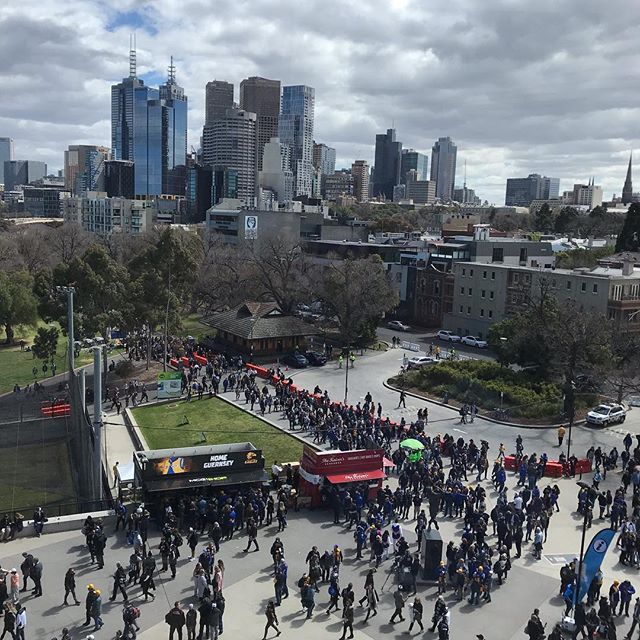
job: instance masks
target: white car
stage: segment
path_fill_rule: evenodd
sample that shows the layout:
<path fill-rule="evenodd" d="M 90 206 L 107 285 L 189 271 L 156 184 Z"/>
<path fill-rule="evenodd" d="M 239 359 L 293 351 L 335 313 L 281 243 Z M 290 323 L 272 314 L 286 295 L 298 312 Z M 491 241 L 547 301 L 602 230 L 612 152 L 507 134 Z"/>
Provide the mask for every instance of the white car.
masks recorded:
<path fill-rule="evenodd" d="M 587 413 L 586 421 L 591 424 L 606 426 L 606 425 L 625 422 L 626 416 L 626 411 L 623 406 L 616 404 L 601 404 L 596 407 Z"/>
<path fill-rule="evenodd" d="M 409 359 L 407 365 L 409 369 L 416 369 L 429 364 L 435 363 L 438 361 L 434 358 L 429 356 L 417 356 Z"/>
<path fill-rule="evenodd" d="M 397 320 L 387 322 L 387 326 L 390 330 L 391 329 L 404 332 L 408 331 L 410 328 L 409 326 Z"/>
<path fill-rule="evenodd" d="M 466 345 L 475 347 L 480 348 L 488 348 L 488 345 L 487 341 L 483 340 L 478 337 L 472 336 L 466 336 L 461 338 L 461 343 Z"/>
<path fill-rule="evenodd" d="M 441 340 L 453 342 L 461 342 L 461 337 L 453 332 L 444 330 L 437 331 L 436 337 Z"/>

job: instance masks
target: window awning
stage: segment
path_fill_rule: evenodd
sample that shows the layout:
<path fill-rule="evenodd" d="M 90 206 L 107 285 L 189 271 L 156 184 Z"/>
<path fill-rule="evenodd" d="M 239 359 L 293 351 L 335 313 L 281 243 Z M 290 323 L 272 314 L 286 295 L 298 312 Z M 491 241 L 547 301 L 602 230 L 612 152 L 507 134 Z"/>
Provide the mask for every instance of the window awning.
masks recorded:
<path fill-rule="evenodd" d="M 373 470 L 341 474 L 335 474 L 326 476 L 330 483 L 337 484 L 382 479 L 386 477 L 384 470 Z"/>
<path fill-rule="evenodd" d="M 146 481 L 144 484 L 145 489 L 150 492 L 180 490 L 191 488 L 207 486 L 224 486 L 254 483 L 268 482 L 269 478 L 267 474 L 264 470 L 255 470 L 246 472 L 222 474 L 208 476 L 204 475 L 188 476 L 184 474 L 178 474 L 169 476 L 165 476 L 161 479 L 157 480 Z"/>

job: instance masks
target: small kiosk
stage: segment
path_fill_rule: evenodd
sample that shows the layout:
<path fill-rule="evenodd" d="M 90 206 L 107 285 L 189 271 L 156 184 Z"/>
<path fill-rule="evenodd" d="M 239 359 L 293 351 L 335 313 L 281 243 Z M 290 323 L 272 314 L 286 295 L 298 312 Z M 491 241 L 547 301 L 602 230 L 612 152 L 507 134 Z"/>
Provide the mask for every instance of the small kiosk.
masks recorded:
<path fill-rule="evenodd" d="M 378 490 L 382 485 L 382 481 L 386 476 L 384 469 L 384 453 L 383 449 L 340 451 L 317 451 L 305 444 L 299 470 L 300 475 L 299 494 L 302 498 L 310 498 L 311 506 L 318 506 L 322 504 L 322 489 L 326 482 L 335 485 L 356 483 L 360 484 L 365 483 L 369 486 L 368 498 L 375 498 Z"/>
<path fill-rule="evenodd" d="M 160 497 L 161 492 L 186 491 L 190 490 L 252 484 L 260 485 L 269 479 L 264 469 L 265 461 L 261 451 L 248 442 L 242 443 L 135 452 L 133 457 L 136 484 L 152 502 Z"/>

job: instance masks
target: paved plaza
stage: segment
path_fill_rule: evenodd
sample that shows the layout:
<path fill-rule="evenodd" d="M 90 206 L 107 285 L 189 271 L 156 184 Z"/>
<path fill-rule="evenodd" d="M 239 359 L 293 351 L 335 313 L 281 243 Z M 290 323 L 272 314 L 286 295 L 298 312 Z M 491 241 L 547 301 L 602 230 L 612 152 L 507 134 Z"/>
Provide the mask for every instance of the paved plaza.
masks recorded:
<path fill-rule="evenodd" d="M 553 516 L 541 561 L 533 558 L 530 545 L 523 546 L 523 558 L 513 560 L 513 568 L 504 586 L 494 581 L 493 602 L 475 606 L 457 602 L 450 590 L 445 596 L 452 610 L 451 640 L 473 640 L 479 632 L 488 640 L 513 640 L 525 637 L 523 630 L 534 606 L 540 608 L 542 620 L 548 623 L 547 632 L 561 617 L 563 603 L 558 594 L 560 566 L 579 554 L 581 519 L 575 512 L 577 488 L 572 480 L 542 481 L 540 487 L 557 482 L 560 487 L 560 512 Z M 0 547 L 0 563 L 6 569 L 19 566 L 23 550 L 40 558 L 44 566 L 43 597 L 35 599 L 28 592 L 22 601 L 28 612 L 27 639 L 50 640 L 68 626 L 73 640 L 84 639 L 89 632 L 80 626 L 84 620 L 84 606 L 63 606 L 63 575 L 70 566 L 77 570 L 78 596 L 83 602 L 86 585 L 91 582 L 103 592 L 103 629 L 95 633 L 96 639 L 111 639 L 122 626 L 122 597 L 109 601 L 116 561 L 126 565 L 131 552 L 121 532 L 109 531 L 104 570 L 93 568 L 80 531 L 17 540 Z M 281 535 L 289 568 L 290 597 L 277 609 L 283 638 L 339 638 L 342 631 L 341 612 L 325 614 L 329 598 L 325 584 L 317 596 L 313 619 L 306 620 L 300 604 L 297 580 L 306 571 L 305 556 L 314 543 L 321 552 L 338 544 L 344 551 L 345 561 L 340 573 L 340 588 L 352 581 L 357 601 L 363 594 L 364 576 L 369 567 L 367 552 L 363 561 L 356 560 L 353 532 L 333 523 L 331 512 L 303 510 L 289 514 L 289 526 Z M 396 409 L 399 394 L 384 387 L 382 383 L 399 369 L 402 353 L 399 349 L 358 358 L 354 369 L 349 372 L 349 403 L 361 402 L 368 391 L 383 405 L 385 415 L 413 420 L 419 407 L 429 406 L 428 434 L 445 433 L 490 442 L 489 458 L 496 455 L 500 441 L 507 445 L 507 452 L 514 451 L 517 433 L 523 436 L 525 453 L 546 452 L 551 460 L 558 457 L 556 430 L 534 429 L 520 430 L 478 419 L 473 424 L 459 425 L 455 410 L 408 397 L 406 409 Z M 232 638 L 262 638 L 265 605 L 274 595 L 272 564 L 269 549 L 277 533 L 277 521 L 259 531 L 260 552 L 244 553 L 246 534 L 222 543 L 218 556 L 226 565 L 223 593 L 225 597 L 224 636 Z M 142 609 L 139 639 L 168 638 L 168 628 L 163 618 L 177 599 L 186 608 L 193 601 L 192 564 L 184 557 L 179 560 L 175 581 L 166 572 L 158 575 L 155 601 L 144 602 L 138 585 L 130 591 L 131 601 Z M 380 598 L 378 615 L 364 624 L 364 609 L 355 606 L 355 638 L 407 638 L 408 621 L 389 624 L 393 608 L 391 560 L 386 560 L 377 572 L 375 582 Z M 595 430 L 581 425 L 574 429 L 573 448 L 581 456 L 591 444 L 608 449 L 615 445 L 621 450 L 624 432 L 640 432 L 631 419 L 621 428 Z M 290 372 L 299 386 L 311 389 L 317 384 L 334 399 L 344 399 L 344 372 L 331 363 L 322 368 Z M 113 416 L 109 416 L 107 428 L 108 464 L 131 455 L 124 426 Z M 640 592 L 637 571 L 619 564 L 616 550 L 610 550 L 604 564 L 604 592 L 613 580 L 628 577 Z M 459 543 L 463 520 L 440 518 L 444 546 L 452 539 Z M 426 627 L 434 608 L 435 584 L 419 584 L 418 594 L 424 598 Z M 416 549 L 415 520 L 402 521 L 404 535 Z M 615 489 L 619 484 L 620 472 L 609 473 L 601 488 Z M 489 510 L 497 498 L 490 481 L 485 481 Z M 630 625 L 630 619 L 619 618 L 618 637 L 622 637 Z M 277 414 L 266 414 L 279 427 L 288 429 L 288 424 Z M 509 472 L 507 485 L 511 499 L 517 478 Z M 413 629 L 412 635 L 438 636 Z M 158 536 L 149 537 L 155 552 Z M 394 489 L 396 482 L 393 476 L 388 483 Z M 489 536 L 488 544 L 495 545 L 495 537 Z M 600 527 L 595 519 L 592 534 Z"/>

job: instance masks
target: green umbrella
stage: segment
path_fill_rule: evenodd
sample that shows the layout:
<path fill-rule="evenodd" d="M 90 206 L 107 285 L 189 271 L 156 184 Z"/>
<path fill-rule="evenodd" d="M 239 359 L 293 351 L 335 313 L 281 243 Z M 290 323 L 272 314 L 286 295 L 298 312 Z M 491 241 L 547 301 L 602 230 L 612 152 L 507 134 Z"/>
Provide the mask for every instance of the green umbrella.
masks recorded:
<path fill-rule="evenodd" d="M 403 440 L 400 444 L 400 447 L 410 449 L 415 451 L 418 450 L 424 450 L 424 446 L 421 442 L 416 439 L 411 438 Z"/>

